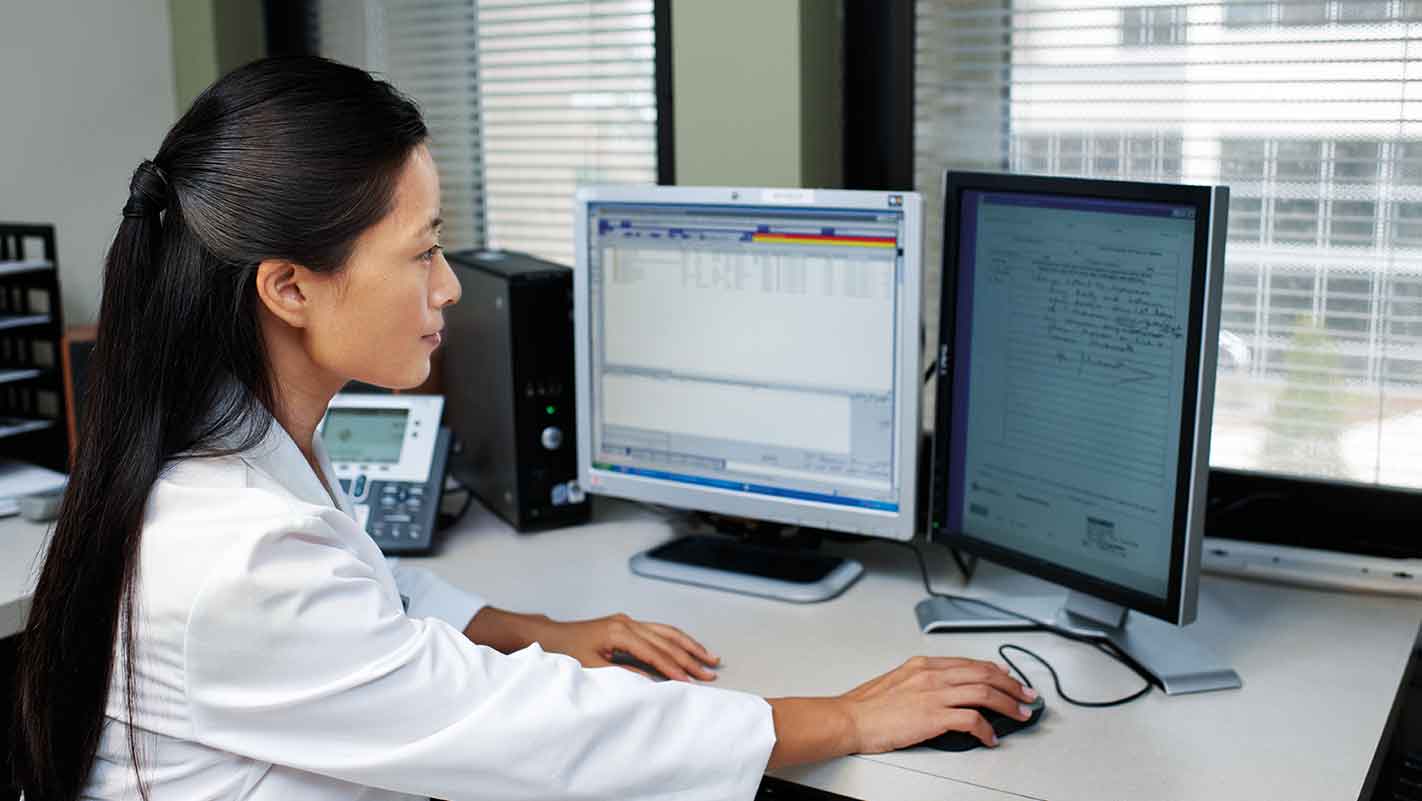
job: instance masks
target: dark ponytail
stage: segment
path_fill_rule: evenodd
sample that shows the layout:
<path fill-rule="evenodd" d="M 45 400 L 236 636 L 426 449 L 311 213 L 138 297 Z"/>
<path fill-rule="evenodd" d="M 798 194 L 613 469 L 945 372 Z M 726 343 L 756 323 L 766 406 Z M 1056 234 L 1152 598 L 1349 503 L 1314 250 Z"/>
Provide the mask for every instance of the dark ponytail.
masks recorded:
<path fill-rule="evenodd" d="M 20 649 L 14 757 L 19 785 L 29 801 L 74 801 L 87 781 L 106 720 L 106 706 L 119 666 L 133 763 L 145 799 L 137 732 L 143 723 L 134 719 L 137 600 L 135 593 L 145 504 L 164 464 L 179 454 L 229 455 L 257 444 L 271 425 L 275 394 L 258 320 L 254 273 L 262 260 L 283 258 L 321 272 L 343 266 L 358 236 L 388 213 L 400 168 L 428 134 L 416 106 L 391 87 L 360 70 L 315 57 L 264 59 L 232 72 L 204 92 L 168 133 L 153 160 L 139 165 L 106 264 L 96 341 L 76 457 Z"/>

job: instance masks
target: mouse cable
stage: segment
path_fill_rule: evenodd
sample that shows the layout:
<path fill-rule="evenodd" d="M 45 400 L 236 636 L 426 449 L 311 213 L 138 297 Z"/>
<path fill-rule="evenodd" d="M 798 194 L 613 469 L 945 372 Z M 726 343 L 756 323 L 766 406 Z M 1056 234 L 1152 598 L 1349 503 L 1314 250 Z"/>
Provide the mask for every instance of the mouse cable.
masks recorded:
<path fill-rule="evenodd" d="M 1007 656 L 1006 650 L 1014 650 L 1029 656 L 1044 666 L 1051 675 L 1057 694 L 1071 705 L 1089 708 L 1102 708 L 1120 706 L 1136 700 L 1149 693 L 1155 685 L 1148 677 L 1142 689 L 1128 696 L 1108 701 L 1088 701 L 1073 698 L 1065 692 L 1057 673 L 1051 664 L 1044 658 L 1027 648 L 1011 643 L 1004 643 L 998 647 L 998 653 L 1003 659 L 1022 679 L 1029 688 L 1032 684 L 1020 667 Z M 1116 654 L 1110 654 L 1114 659 Z M 1117 659 L 1125 664 L 1124 660 Z"/>
<path fill-rule="evenodd" d="M 1137 700 L 1150 692 L 1155 685 L 1154 679 L 1111 643 L 1074 633 L 980 599 L 940 592 L 932 588 L 925 555 L 915 543 L 887 541 L 912 550 L 916 557 L 925 591 L 931 596 L 945 599 L 955 604 L 971 603 L 1010 617 L 1016 617 L 1031 624 L 1031 630 L 1046 631 L 1069 640 L 1088 644 L 1134 672 L 1146 682 L 1142 689 L 1125 697 L 1106 701 L 1086 701 L 1074 698 L 1065 692 L 1057 672 L 1046 659 L 1024 647 L 1007 642 L 998 648 L 999 654 L 1028 687 L 1033 686 L 1023 670 L 1007 656 L 1006 650 L 1011 649 L 1026 654 L 1046 667 L 1052 678 L 1057 694 L 1069 704 L 1082 707 L 1099 708 L 1118 706 Z"/>
<path fill-rule="evenodd" d="M 1063 689 L 1057 672 L 1047 660 L 1026 648 L 1010 643 L 1003 644 L 998 649 L 999 654 L 1029 688 L 1032 684 L 1020 667 L 1006 655 L 1006 650 L 1011 649 L 1027 655 L 1043 665 L 1051 675 L 1058 695 L 1070 704 L 1081 707 L 1102 708 L 1123 705 L 1138 699 L 1149 693 L 1155 685 L 1154 679 L 1114 645 L 1045 624 L 1033 618 L 979 599 L 939 592 L 932 588 L 926 561 L 921 549 L 915 543 L 891 542 L 912 549 L 917 559 L 925 589 L 930 596 L 944 599 L 954 604 L 971 603 L 1006 616 L 1019 618 L 1033 625 L 1030 630 L 1047 631 L 1067 639 L 1091 645 L 1133 671 L 1147 683 L 1142 689 L 1128 696 L 1108 701 L 1085 701 L 1072 698 Z M 923 376 L 923 383 L 926 387 L 935 374 L 938 363 L 935 359 L 928 366 Z M 956 549 L 951 552 L 959 568 L 966 576 L 969 572 Z"/>

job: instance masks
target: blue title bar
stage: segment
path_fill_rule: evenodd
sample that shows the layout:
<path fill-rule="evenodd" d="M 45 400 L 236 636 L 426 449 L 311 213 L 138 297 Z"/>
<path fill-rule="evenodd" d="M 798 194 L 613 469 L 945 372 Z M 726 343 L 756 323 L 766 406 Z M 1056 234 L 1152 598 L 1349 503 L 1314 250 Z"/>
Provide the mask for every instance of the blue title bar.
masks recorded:
<path fill-rule="evenodd" d="M 1193 206 L 1117 200 L 1112 199 L 1007 193 L 981 192 L 982 202 L 987 205 L 1049 208 L 1082 211 L 1096 211 L 1146 216 L 1169 217 L 1194 220 L 1197 211 Z"/>

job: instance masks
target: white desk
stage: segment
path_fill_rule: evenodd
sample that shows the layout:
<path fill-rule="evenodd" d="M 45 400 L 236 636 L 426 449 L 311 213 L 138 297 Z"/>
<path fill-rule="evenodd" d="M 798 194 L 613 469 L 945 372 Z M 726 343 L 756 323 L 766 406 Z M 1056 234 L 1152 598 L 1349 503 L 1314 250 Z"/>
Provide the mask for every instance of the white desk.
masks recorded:
<path fill-rule="evenodd" d="M 1045 670 L 1025 658 L 1021 662 L 1048 702 L 1048 715 L 1037 728 L 1006 738 L 999 749 L 952 754 L 920 749 L 886 755 L 854 757 L 774 774 L 780 778 L 861 799 L 922 799 L 1230 799 L 1234 798 L 1357 799 L 1373 763 L 1422 619 L 1422 603 L 1409 599 L 1296 589 L 1207 576 L 1201 584 L 1200 621 L 1190 629 L 1240 671 L 1246 686 L 1239 691 L 1172 697 L 1157 692 L 1125 707 L 1098 710 L 1073 708 L 1058 699 Z M 869 573 L 843 596 L 825 604 L 798 606 L 644 579 L 627 571 L 628 556 L 669 536 L 666 523 L 637 507 L 605 501 L 592 525 L 519 536 L 475 503 L 462 525 L 443 535 L 438 555 L 418 560 L 452 581 L 476 589 L 498 605 L 520 611 L 540 611 L 562 620 L 622 612 L 683 627 L 725 659 L 717 685 L 772 696 L 838 694 L 916 654 L 995 657 L 998 643 L 1019 642 L 1053 661 L 1073 695 L 1096 698 L 1121 696 L 1139 686 L 1133 674 L 1090 649 L 1040 633 L 920 635 L 911 610 L 923 594 L 911 553 L 888 544 L 832 545 L 863 560 Z M 38 527 L 12 520 L 0 523 L 0 636 L 13 630 L 21 562 L 29 562 L 43 535 Z M 957 585 L 945 553 L 930 554 L 940 588 Z"/>
<path fill-rule="evenodd" d="M 17 517 L 0 518 L 0 638 L 8 637 L 21 631 L 27 618 L 34 586 L 41 564 L 40 554 L 48 535 L 49 527 L 31 523 Z"/>

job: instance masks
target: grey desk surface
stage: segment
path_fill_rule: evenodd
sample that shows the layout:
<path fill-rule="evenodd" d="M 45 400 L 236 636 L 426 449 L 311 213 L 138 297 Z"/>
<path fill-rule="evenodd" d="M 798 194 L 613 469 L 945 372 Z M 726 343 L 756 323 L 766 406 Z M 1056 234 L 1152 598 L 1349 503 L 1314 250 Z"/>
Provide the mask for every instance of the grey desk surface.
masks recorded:
<path fill-rule="evenodd" d="M 999 749 L 952 754 L 920 749 L 842 759 L 775 775 L 851 797 L 870 799 L 1224 799 L 1237 798 L 1356 799 L 1373 762 L 1422 619 L 1422 604 L 1413 599 L 1331 593 L 1207 576 L 1202 583 L 1199 621 L 1189 630 L 1231 662 L 1246 682 L 1240 691 L 1173 697 L 1156 692 L 1131 705 L 1109 709 L 1076 709 L 1059 700 L 1044 669 L 1025 659 L 1025 670 L 1047 699 L 1049 714 L 1036 729 L 1006 738 Z M 1072 694 L 1088 698 L 1116 697 L 1138 688 L 1139 679 L 1092 649 L 1039 633 L 920 634 L 911 609 L 924 596 L 910 553 L 886 543 L 832 546 L 864 561 L 868 574 L 844 595 L 828 603 L 798 606 L 639 578 L 626 569 L 629 556 L 670 536 L 669 524 L 644 509 L 607 501 L 588 526 L 518 536 L 475 503 L 462 525 L 443 535 L 438 554 L 416 560 L 457 584 L 476 590 L 501 607 L 572 619 L 622 612 L 683 627 L 725 659 L 716 686 L 769 696 L 838 694 L 916 654 L 997 658 L 996 646 L 1011 640 L 1050 658 Z M 19 630 L 44 529 L 13 519 L 0 522 L 0 637 Z M 943 553 L 929 553 L 940 588 L 960 586 Z M 1048 589 L 1023 577 L 1024 591 Z"/>

